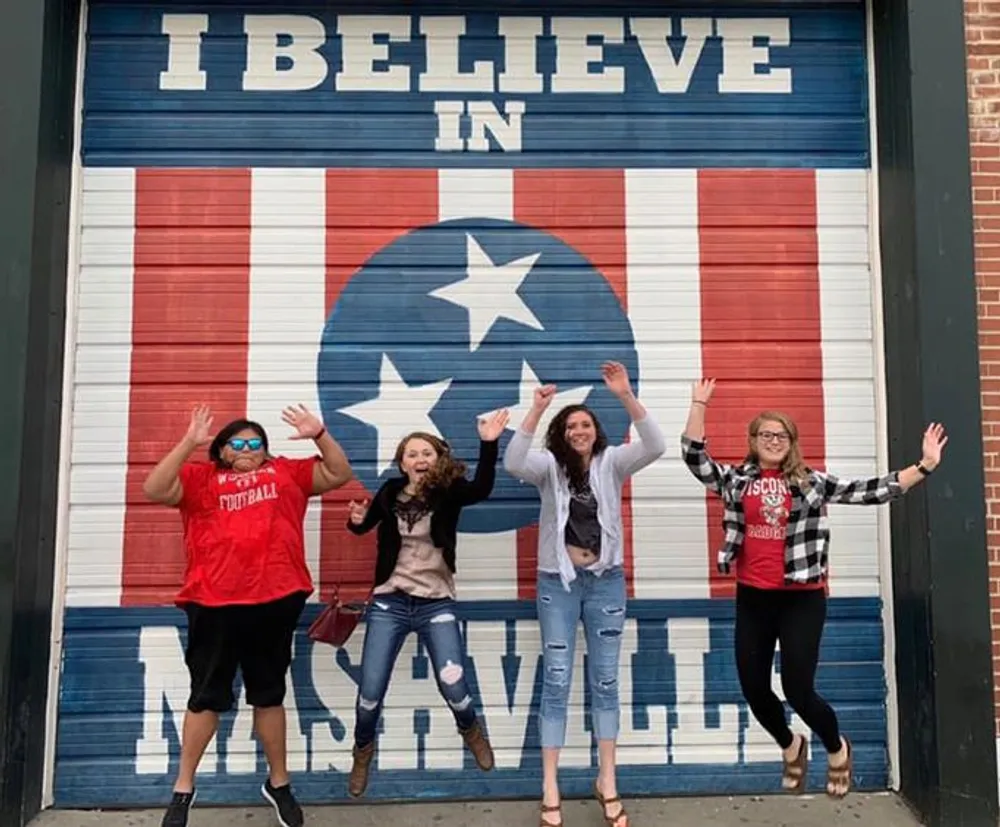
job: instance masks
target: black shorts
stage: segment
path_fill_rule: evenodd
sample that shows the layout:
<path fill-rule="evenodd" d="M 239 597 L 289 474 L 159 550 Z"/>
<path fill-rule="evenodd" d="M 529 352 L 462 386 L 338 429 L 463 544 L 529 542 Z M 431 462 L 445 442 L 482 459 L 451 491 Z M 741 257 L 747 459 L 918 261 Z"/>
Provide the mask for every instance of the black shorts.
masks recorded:
<path fill-rule="evenodd" d="M 274 707 L 282 705 L 286 689 L 286 675 L 291 662 L 293 636 L 306 600 L 305 593 L 296 593 L 266 604 L 211 607 L 189 603 L 184 606 L 188 619 L 188 637 L 185 658 L 190 676 L 189 710 L 193 712 L 211 711 L 221 713 L 230 710 L 235 702 L 233 687 L 237 669 L 241 669 L 248 704 L 254 707 Z"/>

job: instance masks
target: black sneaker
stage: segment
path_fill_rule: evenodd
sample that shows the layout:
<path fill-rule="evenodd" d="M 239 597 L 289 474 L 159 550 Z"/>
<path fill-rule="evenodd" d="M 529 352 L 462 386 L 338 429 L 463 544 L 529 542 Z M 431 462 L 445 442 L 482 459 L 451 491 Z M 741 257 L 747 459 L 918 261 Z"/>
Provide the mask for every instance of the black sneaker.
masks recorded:
<path fill-rule="evenodd" d="M 196 790 L 189 793 L 174 793 L 162 820 L 161 827 L 187 827 L 189 812 L 194 802 L 196 795 Z"/>
<path fill-rule="evenodd" d="M 283 827 L 303 827 L 304 821 L 303 813 L 291 790 L 291 785 L 287 784 L 281 787 L 275 788 L 268 779 L 261 788 L 262 796 L 271 803 L 275 810 L 279 824 Z"/>

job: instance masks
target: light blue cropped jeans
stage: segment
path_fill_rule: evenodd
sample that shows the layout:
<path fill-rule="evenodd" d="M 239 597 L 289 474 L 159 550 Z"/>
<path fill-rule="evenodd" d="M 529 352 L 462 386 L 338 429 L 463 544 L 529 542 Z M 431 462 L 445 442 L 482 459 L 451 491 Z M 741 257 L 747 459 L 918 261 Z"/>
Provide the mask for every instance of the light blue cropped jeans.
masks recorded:
<path fill-rule="evenodd" d="M 561 748 L 565 741 L 568 705 L 574 660 L 577 624 L 582 619 L 587 650 L 587 678 L 590 691 L 592 730 L 597 740 L 617 740 L 620 722 L 619 675 L 621 641 L 626 612 L 626 581 L 623 567 L 614 567 L 597 576 L 582 568 L 575 569 L 577 575 L 567 593 L 558 574 L 539 572 L 537 583 L 537 611 L 541 634 L 543 658 L 543 687 L 540 708 L 540 736 L 542 748 Z"/>

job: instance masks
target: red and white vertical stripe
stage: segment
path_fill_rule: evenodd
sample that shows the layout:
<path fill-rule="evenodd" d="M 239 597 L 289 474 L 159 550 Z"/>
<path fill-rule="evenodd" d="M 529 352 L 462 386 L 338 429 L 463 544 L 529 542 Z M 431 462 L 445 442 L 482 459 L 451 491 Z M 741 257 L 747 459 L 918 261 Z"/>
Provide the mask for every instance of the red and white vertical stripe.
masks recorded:
<path fill-rule="evenodd" d="M 310 448 L 288 440 L 279 416 L 282 405 L 300 401 L 319 411 L 315 364 L 324 322 L 346 283 L 374 252 L 415 227 L 446 219 L 483 217 L 513 220 L 546 230 L 579 250 L 601 271 L 630 315 L 639 355 L 640 396 L 668 434 L 668 454 L 634 478 L 624 496 L 630 593 L 643 598 L 692 598 L 727 595 L 730 585 L 714 575 L 714 551 L 720 539 L 719 512 L 680 465 L 675 437 L 683 428 L 692 380 L 705 374 L 721 380 L 708 420 L 712 450 L 723 459 L 739 459 L 745 451 L 745 422 L 764 407 L 785 410 L 798 420 L 808 461 L 849 475 L 875 471 L 874 363 L 865 171 L 605 170 L 269 170 L 85 170 L 81 266 L 76 311 L 77 338 L 67 600 L 70 605 L 159 605 L 172 602 L 184 565 L 177 515 L 142 501 L 141 477 L 183 432 L 191 407 L 201 400 L 213 405 L 217 424 L 245 414 L 266 426 L 277 453 L 301 454 Z M 459 589 L 464 600 L 533 598 L 535 531 L 528 530 L 460 537 Z M 354 483 L 310 507 L 306 526 L 308 559 L 320 582 L 365 591 L 373 566 L 372 537 L 356 538 L 344 530 L 345 499 L 369 494 Z M 871 509 L 833 510 L 833 594 L 878 594 L 877 514 Z"/>

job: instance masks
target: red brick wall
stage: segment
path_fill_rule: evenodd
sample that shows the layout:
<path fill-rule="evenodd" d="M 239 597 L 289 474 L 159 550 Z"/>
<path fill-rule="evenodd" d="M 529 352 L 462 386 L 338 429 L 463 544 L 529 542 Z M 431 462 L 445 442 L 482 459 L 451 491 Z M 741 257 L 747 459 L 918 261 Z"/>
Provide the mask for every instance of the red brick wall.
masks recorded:
<path fill-rule="evenodd" d="M 1000 0 L 965 0 L 971 155 L 980 349 L 980 369 L 983 412 L 984 460 L 986 480 L 987 523 L 993 638 L 994 687 L 1000 687 Z M 995 715 L 1000 732 L 1000 704 L 996 705 Z"/>

